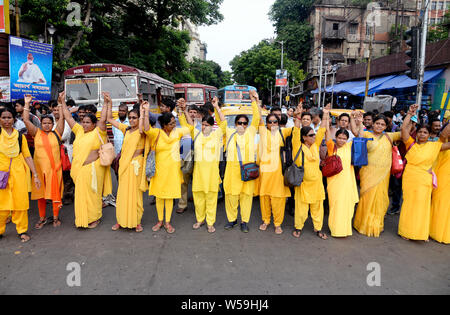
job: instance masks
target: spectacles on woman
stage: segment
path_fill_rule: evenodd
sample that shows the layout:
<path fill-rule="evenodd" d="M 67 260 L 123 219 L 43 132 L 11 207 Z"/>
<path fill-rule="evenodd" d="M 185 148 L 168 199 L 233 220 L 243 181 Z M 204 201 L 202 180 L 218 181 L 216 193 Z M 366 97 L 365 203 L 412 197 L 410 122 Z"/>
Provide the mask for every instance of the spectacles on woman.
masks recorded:
<path fill-rule="evenodd" d="M 248 122 L 240 121 L 236 123 L 238 124 L 236 125 L 248 125 Z"/>
<path fill-rule="evenodd" d="M 276 120 L 270 120 L 269 119 L 268 124 L 278 124 L 278 121 Z"/>
<path fill-rule="evenodd" d="M 317 135 L 315 134 L 308 134 L 307 137 L 314 137 Z"/>

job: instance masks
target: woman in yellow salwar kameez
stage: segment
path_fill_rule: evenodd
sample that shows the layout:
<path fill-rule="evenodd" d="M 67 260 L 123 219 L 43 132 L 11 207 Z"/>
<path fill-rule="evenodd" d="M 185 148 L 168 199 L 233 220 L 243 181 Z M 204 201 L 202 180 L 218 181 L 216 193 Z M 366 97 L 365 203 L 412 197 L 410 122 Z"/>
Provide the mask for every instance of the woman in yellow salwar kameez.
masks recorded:
<path fill-rule="evenodd" d="M 355 215 L 353 226 L 360 233 L 370 237 L 379 237 L 384 228 L 384 218 L 390 203 L 388 192 L 392 161 L 392 145 L 387 136 L 394 142 L 401 139 L 400 132 L 392 133 L 384 133 L 388 124 L 387 118 L 382 115 L 375 116 L 373 127 L 373 132 L 363 132 L 364 127 L 360 118 L 355 123 L 355 117 L 356 113 L 352 113 L 351 117 L 352 131 L 354 135 L 358 135 L 365 138 L 374 139 L 367 142 L 368 156 L 368 165 L 361 167 L 360 173 L 360 200 Z"/>
<path fill-rule="evenodd" d="M 107 108 L 103 106 L 100 119 L 97 123 L 97 117 L 93 114 L 87 114 L 83 119 L 80 124 L 76 123 L 69 111 L 65 102 L 65 94 L 62 98 L 63 111 L 65 119 L 75 135 L 75 140 L 73 146 L 73 157 L 71 169 L 71 176 L 75 185 L 75 198 L 74 202 L 75 218 L 75 223 L 76 227 L 89 228 L 93 228 L 97 227 L 102 216 L 102 196 L 106 196 L 112 193 L 112 185 L 110 167 L 100 166 L 99 149 L 102 144 L 107 142 L 106 122 L 107 116 L 106 112 Z M 106 97 L 105 92 L 102 97 Z"/>
<path fill-rule="evenodd" d="M 142 232 L 143 228 L 141 222 L 144 211 L 143 202 L 143 194 L 148 188 L 148 184 L 145 173 L 145 155 L 149 150 L 149 142 L 144 134 L 140 130 L 140 109 L 133 109 L 127 113 L 130 126 L 122 124 L 114 119 L 112 113 L 112 102 L 109 96 L 105 98 L 105 106 L 107 106 L 107 121 L 114 127 L 120 130 L 124 135 L 124 139 L 119 160 L 118 181 L 118 186 L 116 202 L 116 218 L 117 222 L 111 229 L 115 231 L 124 228 L 134 229 L 138 232 Z"/>
<path fill-rule="evenodd" d="M 156 206 L 158 217 L 158 223 L 152 227 L 152 231 L 157 232 L 164 226 L 166 232 L 170 234 L 175 232 L 175 228 L 170 224 L 173 208 L 173 200 L 181 198 L 181 186 L 183 179 L 181 168 L 180 151 L 180 141 L 182 137 L 190 134 L 190 130 L 186 127 L 176 128 L 176 120 L 172 113 L 165 113 L 158 118 L 161 128 L 151 128 L 149 121 L 149 103 L 143 105 L 144 110 L 140 117 L 144 117 L 144 133 L 151 139 L 152 147 L 155 147 L 155 156 L 156 170 L 154 175 L 150 182 L 149 195 L 155 196 L 156 200 Z M 165 224 L 164 221 L 164 214 L 165 216 Z"/>
<path fill-rule="evenodd" d="M 310 211 L 314 227 L 314 231 L 318 237 L 325 240 L 329 237 L 322 231 L 324 212 L 323 202 L 325 199 L 325 192 L 323 184 L 323 177 L 320 168 L 320 157 L 319 152 L 320 146 L 324 138 L 326 130 L 325 125 L 329 123 L 328 115 L 330 104 L 324 109 L 324 116 L 317 134 L 314 131 L 310 126 L 306 126 L 300 129 L 301 123 L 296 114 L 295 126 L 292 135 L 293 151 L 292 149 L 293 159 L 295 159 L 298 152 L 302 151 L 295 162 L 297 166 L 301 166 L 304 159 L 304 175 L 302 184 L 298 187 L 295 187 L 295 211 L 294 222 L 295 226 L 292 236 L 299 238 Z M 300 104 L 295 113 L 301 113 L 303 109 Z"/>
<path fill-rule="evenodd" d="M 431 238 L 438 242 L 446 244 L 450 244 L 450 203 L 449 199 L 450 185 L 450 150 L 440 152 L 435 170 L 437 177 L 438 187 L 433 190 L 432 199 L 430 235 Z"/>
<path fill-rule="evenodd" d="M 10 173 L 7 182 L 6 187 L 0 190 L 0 239 L 5 232 L 8 218 L 12 211 L 12 221 L 16 226 L 17 233 L 22 242 L 26 242 L 30 240 L 30 236 L 26 233 L 28 231 L 29 187 L 27 180 L 30 169 L 33 174 L 34 183 L 37 190 L 42 186 L 30 153 L 25 136 L 20 134 L 13 128 L 15 117 L 15 110 L 8 108 L 0 109 L 0 171 Z M 19 142 L 19 137 L 23 138 Z"/>
<path fill-rule="evenodd" d="M 291 196 L 289 187 L 284 185 L 284 177 L 282 171 L 282 166 L 280 154 L 280 147 L 284 146 L 285 139 L 292 133 L 292 128 L 279 129 L 279 118 L 274 114 L 269 114 L 266 118 L 266 127 L 261 117 L 259 130 L 260 138 L 258 152 L 258 156 L 260 168 L 259 187 L 260 204 L 262 219 L 262 223 L 259 228 L 261 231 L 265 231 L 271 222 L 271 216 L 273 215 L 275 234 L 283 234 L 281 226 L 283 222 L 284 218 L 286 199 Z"/>
<path fill-rule="evenodd" d="M 214 117 L 204 117 L 202 120 L 201 130 L 196 129 L 192 120 L 188 114 L 184 100 L 181 101 L 184 112 L 179 119 L 181 126 L 190 128 L 191 136 L 194 141 L 194 164 L 192 188 L 196 217 L 197 222 L 193 225 L 193 229 L 197 230 L 204 224 L 206 218 L 207 228 L 209 233 L 214 233 L 215 229 L 214 224 L 216 220 L 217 203 L 219 188 L 221 181 L 219 171 L 219 164 L 223 147 L 223 137 L 226 132 L 227 122 L 218 105 L 218 100 L 216 96 L 212 102 L 215 109 L 216 116 L 220 121 L 218 130 L 212 130 L 215 122 Z"/>
<path fill-rule="evenodd" d="M 238 207 L 240 208 L 241 218 L 241 231 L 245 233 L 249 232 L 248 224 L 250 219 L 255 186 L 255 180 L 251 180 L 246 182 L 242 181 L 240 163 L 238 155 L 238 145 L 241 152 L 242 164 L 253 163 L 256 161 L 255 138 L 260 121 L 260 113 L 259 100 L 256 91 L 250 91 L 253 113 L 251 125 L 249 127 L 249 118 L 245 115 L 237 115 L 235 119 L 236 129 L 232 128 L 227 128 L 226 135 L 226 151 L 227 161 L 223 185 L 225 193 L 225 206 L 228 222 L 224 228 L 229 231 L 237 225 Z"/>
<path fill-rule="evenodd" d="M 343 169 L 339 174 L 327 178 L 327 186 L 329 205 L 329 213 L 328 224 L 332 237 L 346 237 L 352 235 L 352 221 L 356 204 L 359 200 L 354 168 L 352 164 L 352 142 L 347 142 L 349 138 L 348 130 L 342 129 L 337 130 L 336 135 L 336 143 L 332 140 L 332 136 L 329 125 L 327 125 L 327 140 L 328 156 L 336 155 L 340 157 L 342 163 Z"/>
<path fill-rule="evenodd" d="M 407 163 L 403 176 L 403 202 L 399 222 L 398 233 L 403 239 L 428 241 L 430 234 L 431 214 L 431 200 L 433 185 L 433 175 L 432 168 L 441 150 L 444 151 L 450 149 L 450 143 L 446 142 L 450 132 L 450 124 L 443 130 L 437 142 L 428 141 L 430 136 L 431 130 L 430 126 L 422 125 L 417 127 L 417 135 L 415 141 L 410 135 L 412 126 L 411 119 L 416 113 L 418 106 L 412 105 L 402 125 L 402 138 L 408 150 L 406 155 Z"/>

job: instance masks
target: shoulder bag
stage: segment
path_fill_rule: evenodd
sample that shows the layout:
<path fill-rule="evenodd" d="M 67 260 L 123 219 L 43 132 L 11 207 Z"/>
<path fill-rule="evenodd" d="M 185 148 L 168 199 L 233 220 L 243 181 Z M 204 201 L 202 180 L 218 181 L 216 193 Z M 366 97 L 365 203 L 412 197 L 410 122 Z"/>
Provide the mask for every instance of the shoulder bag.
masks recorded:
<path fill-rule="evenodd" d="M 304 154 L 302 149 L 302 145 L 301 145 L 292 164 L 288 167 L 287 168 L 284 173 L 284 182 L 285 186 L 291 187 L 299 187 L 302 183 L 304 175 Z M 299 167 L 295 164 L 300 154 L 300 151 L 302 154 L 302 165 Z"/>
<path fill-rule="evenodd" d="M 62 168 L 63 171 L 69 171 L 71 168 L 71 164 L 67 151 L 67 149 L 56 132 L 54 131 L 52 131 L 56 137 L 60 147 L 60 156 Z"/>
<path fill-rule="evenodd" d="M 160 135 L 161 131 L 159 131 L 158 135 L 152 150 L 149 153 L 147 157 L 146 163 L 146 167 L 145 170 L 147 179 L 149 182 L 151 178 L 155 175 L 156 169 L 156 148 Z"/>
<path fill-rule="evenodd" d="M 101 142 L 102 143 L 100 147 L 99 152 L 100 165 L 103 166 L 110 166 L 116 156 L 115 150 L 113 145 L 109 140 L 107 136 L 107 143 L 104 143 L 99 133 L 98 129 L 97 128 L 97 133 Z"/>
<path fill-rule="evenodd" d="M 402 158 L 399 150 L 398 147 L 393 144 L 393 142 L 389 136 L 385 133 L 384 136 L 388 139 L 391 144 L 392 148 L 392 161 L 391 174 L 395 175 L 396 174 L 403 172 L 404 168 L 404 162 Z"/>
<path fill-rule="evenodd" d="M 330 156 L 329 156 L 324 160 L 322 168 L 322 172 L 323 176 L 327 177 L 331 177 L 336 175 L 340 173 L 343 169 L 342 162 L 341 158 L 337 155 L 337 147 L 335 143 L 334 145 L 334 154 Z"/>
<path fill-rule="evenodd" d="M 257 179 L 259 176 L 259 166 L 255 163 L 251 163 L 243 164 L 242 162 L 242 158 L 240 148 L 236 140 L 236 144 L 239 161 L 240 165 L 241 173 L 241 179 L 244 183 L 245 182 Z"/>

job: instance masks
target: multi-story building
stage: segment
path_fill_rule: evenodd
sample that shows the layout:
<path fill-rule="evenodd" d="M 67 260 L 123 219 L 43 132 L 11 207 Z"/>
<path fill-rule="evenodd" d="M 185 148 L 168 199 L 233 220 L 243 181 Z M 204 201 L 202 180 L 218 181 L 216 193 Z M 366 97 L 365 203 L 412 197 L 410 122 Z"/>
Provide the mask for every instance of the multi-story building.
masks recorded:
<path fill-rule="evenodd" d="M 441 23 L 446 12 L 450 10 L 450 0 L 432 0 L 430 4 L 429 17 L 429 25 L 433 25 Z"/>
<path fill-rule="evenodd" d="M 321 44 L 323 47 L 323 61 L 328 60 L 329 65 L 335 64 L 350 65 L 365 62 L 369 56 L 369 47 L 372 40 L 372 57 L 375 58 L 387 55 L 395 50 L 400 51 L 404 48 L 401 35 L 404 30 L 416 24 L 418 20 L 416 6 L 416 0 L 399 0 L 371 3 L 367 6 L 355 5 L 356 1 L 348 0 L 321 0 L 314 5 L 309 17 L 309 22 L 314 28 L 313 42 L 308 62 L 307 71 L 312 79 L 308 83 L 308 89 L 316 88 L 317 82 L 314 78 L 318 76 Z M 399 43 L 396 49 L 392 42 L 396 32 Z M 369 27 L 372 20 L 374 27 Z"/>
<path fill-rule="evenodd" d="M 188 31 L 191 37 L 191 41 L 189 45 L 189 49 L 186 57 L 188 61 L 192 62 L 196 58 L 202 60 L 206 60 L 206 56 L 207 52 L 206 44 L 201 42 L 197 26 L 190 21 L 185 19 L 183 19 L 180 24 L 179 29 Z"/>

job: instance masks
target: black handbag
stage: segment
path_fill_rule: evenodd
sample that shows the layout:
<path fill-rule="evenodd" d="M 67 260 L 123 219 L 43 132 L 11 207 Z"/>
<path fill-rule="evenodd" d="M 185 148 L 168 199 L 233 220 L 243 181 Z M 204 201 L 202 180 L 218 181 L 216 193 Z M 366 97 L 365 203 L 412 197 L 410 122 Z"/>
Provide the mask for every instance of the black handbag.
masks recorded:
<path fill-rule="evenodd" d="M 236 140 L 236 144 L 239 161 L 240 165 L 241 175 L 241 180 L 245 182 L 257 179 L 259 176 L 259 166 L 255 163 L 251 163 L 243 164 L 242 162 L 242 158 L 240 148 Z"/>
<path fill-rule="evenodd" d="M 302 150 L 302 144 L 293 162 L 285 171 L 284 174 L 284 180 L 285 186 L 292 187 L 299 187 L 302 183 L 304 175 L 304 154 Z M 302 154 L 302 164 L 299 168 L 296 164 L 296 160 L 297 160 L 300 153 L 301 152 Z"/>

